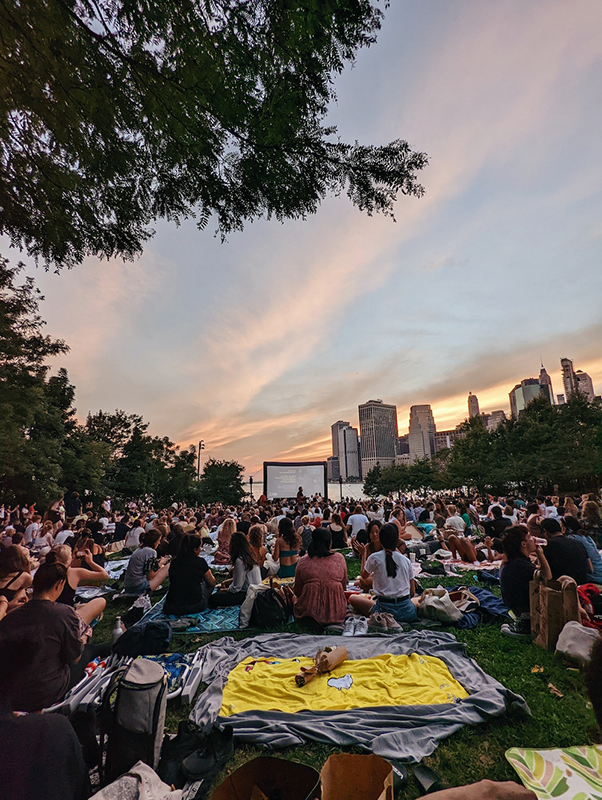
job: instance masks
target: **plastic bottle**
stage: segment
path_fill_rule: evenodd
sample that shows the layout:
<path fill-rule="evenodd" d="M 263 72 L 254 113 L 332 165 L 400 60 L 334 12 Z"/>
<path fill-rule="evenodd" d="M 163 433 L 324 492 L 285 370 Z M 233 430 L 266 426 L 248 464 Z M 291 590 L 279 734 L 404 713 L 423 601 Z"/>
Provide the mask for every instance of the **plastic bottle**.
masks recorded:
<path fill-rule="evenodd" d="M 112 642 L 114 645 L 117 640 L 123 633 L 121 622 L 121 617 L 117 615 L 115 622 L 115 626 L 112 632 Z"/>

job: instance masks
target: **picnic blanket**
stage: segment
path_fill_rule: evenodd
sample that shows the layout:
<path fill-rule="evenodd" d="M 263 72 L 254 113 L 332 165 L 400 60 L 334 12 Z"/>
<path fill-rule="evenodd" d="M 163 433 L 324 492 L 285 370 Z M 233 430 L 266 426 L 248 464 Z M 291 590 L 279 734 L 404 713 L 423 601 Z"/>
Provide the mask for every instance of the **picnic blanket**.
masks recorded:
<path fill-rule="evenodd" d="M 530 749 L 512 748 L 505 752 L 506 758 L 518 774 L 525 787 L 534 792 L 539 800 L 550 800 L 554 798 L 561 800 L 599 800 L 602 796 L 602 746 L 597 745 L 555 749 L 534 750 Z"/>
<path fill-rule="evenodd" d="M 163 608 L 165 597 L 163 597 L 142 618 L 141 623 L 162 619 L 172 622 L 179 619 L 194 620 L 194 624 L 183 629 L 174 629 L 174 634 L 199 634 L 240 630 L 239 623 L 240 606 L 236 606 L 214 609 L 210 609 L 198 614 L 188 614 L 181 618 L 163 613 Z"/>
<path fill-rule="evenodd" d="M 442 661 L 455 681 L 467 692 L 468 696 L 458 701 L 424 705 L 390 705 L 339 710 L 307 710 L 295 712 L 268 710 L 250 710 L 225 717 L 220 715 L 225 687 L 231 672 L 243 660 L 310 658 L 327 646 L 341 645 L 341 639 L 335 636 L 296 635 L 291 633 L 263 634 L 238 641 L 226 636 L 201 648 L 200 679 L 209 685 L 197 701 L 190 715 L 192 721 L 207 731 L 216 721 L 218 726 L 233 725 L 234 736 L 240 741 L 274 747 L 296 746 L 311 740 L 334 746 L 357 745 L 384 757 L 416 762 L 433 753 L 439 741 L 466 725 L 476 724 L 503 714 L 509 705 L 515 705 L 530 715 L 529 708 L 523 698 L 507 689 L 482 670 L 475 661 L 467 657 L 465 647 L 451 633 L 414 631 L 392 637 L 350 637 L 345 641 L 350 661 L 373 658 L 384 654 L 432 656 Z"/>

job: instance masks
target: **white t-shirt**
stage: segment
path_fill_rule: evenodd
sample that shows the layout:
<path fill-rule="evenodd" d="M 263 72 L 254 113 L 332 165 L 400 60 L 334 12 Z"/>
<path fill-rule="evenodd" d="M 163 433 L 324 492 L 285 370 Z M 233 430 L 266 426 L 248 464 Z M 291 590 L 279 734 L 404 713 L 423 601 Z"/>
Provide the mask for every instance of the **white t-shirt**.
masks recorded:
<path fill-rule="evenodd" d="M 351 536 L 355 537 L 360 530 L 367 529 L 369 522 L 368 518 L 363 514 L 354 514 L 349 516 L 345 523 L 351 526 Z"/>
<path fill-rule="evenodd" d="M 445 521 L 444 527 L 449 530 L 459 533 L 463 533 L 465 529 L 466 525 L 465 521 L 459 515 L 455 515 L 447 518 Z"/>
<path fill-rule="evenodd" d="M 73 531 L 69 529 L 61 529 L 57 534 L 54 540 L 54 544 L 57 545 L 64 544 L 67 539 L 73 536 Z"/>
<path fill-rule="evenodd" d="M 139 526 L 134 528 L 128 532 L 126 537 L 124 546 L 130 548 L 134 548 L 139 546 L 141 533 L 144 533 L 144 529 Z"/>
<path fill-rule="evenodd" d="M 31 544 L 36 536 L 39 529 L 40 528 L 39 523 L 32 523 L 25 528 L 24 538 L 24 544 Z"/>
<path fill-rule="evenodd" d="M 396 577 L 387 576 L 385 551 L 381 550 L 369 556 L 365 564 L 366 571 L 373 576 L 373 588 L 377 596 L 385 597 L 393 599 L 410 594 L 410 582 L 414 577 L 413 569 L 410 560 L 397 551 L 393 551 L 393 558 L 398 568 Z"/>

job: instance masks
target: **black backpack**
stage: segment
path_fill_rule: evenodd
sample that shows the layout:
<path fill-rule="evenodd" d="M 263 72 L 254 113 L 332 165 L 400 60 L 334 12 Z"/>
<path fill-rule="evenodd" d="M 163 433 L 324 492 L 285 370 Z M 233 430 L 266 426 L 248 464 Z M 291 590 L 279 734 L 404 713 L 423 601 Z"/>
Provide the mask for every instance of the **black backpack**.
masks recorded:
<path fill-rule="evenodd" d="M 270 588 L 264 591 L 259 592 L 256 596 L 251 614 L 250 625 L 252 627 L 264 629 L 275 628 L 287 623 L 289 618 L 289 608 L 284 598 L 279 591 L 273 588 Z"/>
<path fill-rule="evenodd" d="M 156 770 L 159 764 L 160 751 L 163 740 L 167 698 L 167 676 L 162 666 L 156 662 L 143 659 L 135 659 L 132 663 L 116 670 L 104 695 L 100 713 L 101 743 L 101 755 L 99 761 L 99 769 L 102 786 L 107 784 L 131 769 L 140 759 Z M 106 758 L 101 757 L 106 751 Z"/>
<path fill-rule="evenodd" d="M 166 652 L 172 637 L 172 629 L 170 623 L 164 620 L 159 620 L 141 624 L 134 625 L 119 637 L 113 646 L 113 652 L 120 656 L 136 657 L 146 655 L 156 655 Z"/>

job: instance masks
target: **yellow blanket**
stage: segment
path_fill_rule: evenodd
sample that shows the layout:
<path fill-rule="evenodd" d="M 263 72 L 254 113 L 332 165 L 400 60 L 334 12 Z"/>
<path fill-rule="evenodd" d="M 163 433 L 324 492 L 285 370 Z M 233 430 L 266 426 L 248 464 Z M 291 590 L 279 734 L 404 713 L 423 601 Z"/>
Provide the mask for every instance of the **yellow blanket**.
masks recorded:
<path fill-rule="evenodd" d="M 469 694 L 452 676 L 444 662 L 437 658 L 414 653 L 408 656 L 386 654 L 362 660 L 344 662 L 329 674 L 318 676 L 306 686 L 298 688 L 294 679 L 301 666 L 309 667 L 314 663 L 310 658 L 288 659 L 269 658 L 256 660 L 250 657 L 238 664 L 230 673 L 224 690 L 220 716 L 228 716 L 252 710 L 277 710 L 289 713 L 305 710 L 343 710 L 363 707 L 441 704 L 456 702 Z"/>

